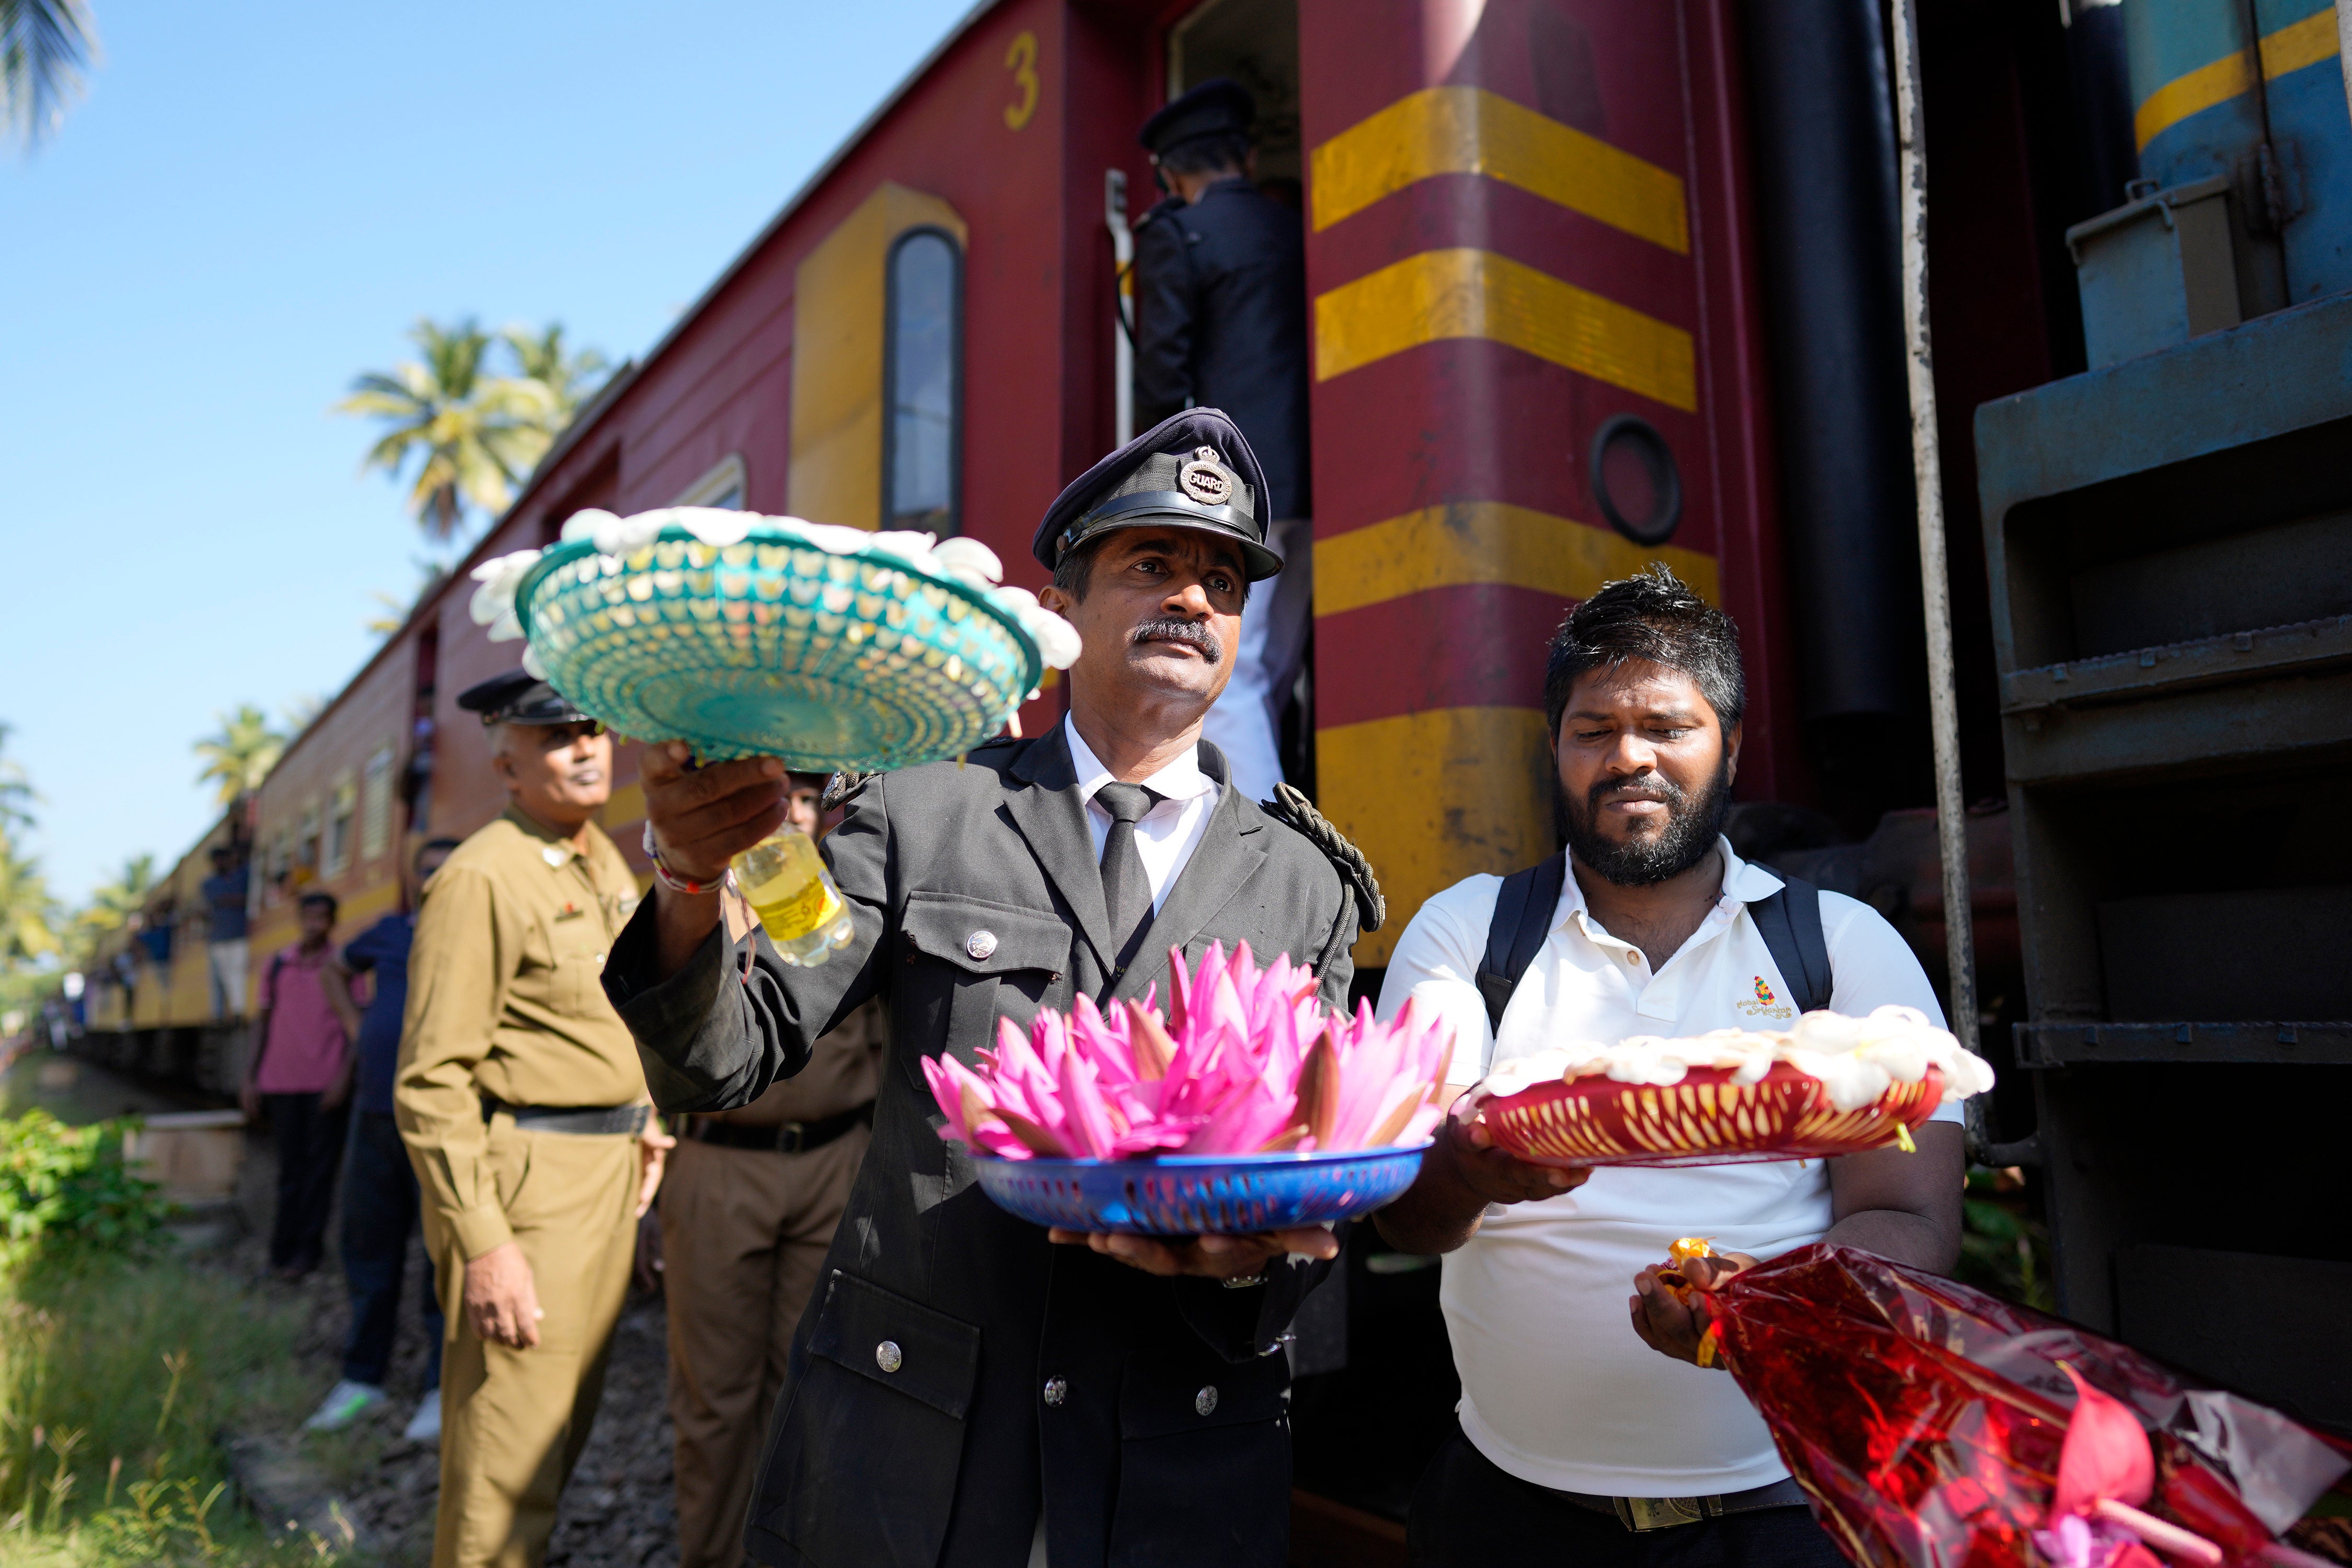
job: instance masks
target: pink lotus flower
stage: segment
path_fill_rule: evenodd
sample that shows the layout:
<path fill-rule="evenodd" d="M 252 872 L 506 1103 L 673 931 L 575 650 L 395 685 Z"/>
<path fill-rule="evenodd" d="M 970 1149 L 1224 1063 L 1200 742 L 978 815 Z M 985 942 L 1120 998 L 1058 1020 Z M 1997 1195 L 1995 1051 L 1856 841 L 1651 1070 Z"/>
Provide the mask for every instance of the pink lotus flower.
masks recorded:
<path fill-rule="evenodd" d="M 1025 1036 L 1010 1019 L 1000 1019 L 996 1048 L 979 1052 L 978 1070 L 949 1056 L 924 1058 L 923 1069 L 946 1121 L 940 1136 L 1010 1160 L 1044 1156 L 1126 1159 L 1171 1152 L 1195 1154 L 1350 1151 L 1420 1142 L 1441 1117 L 1440 1079 L 1450 1052 L 1450 1030 L 1410 1003 L 1391 1023 L 1376 1022 L 1367 1004 L 1353 1016 L 1324 1015 L 1313 973 L 1281 957 L 1261 970 L 1244 942 L 1229 958 L 1213 943 L 1196 973 L 1186 974 L 1180 952 L 1172 952 L 1168 1012 L 1154 1007 L 1156 991 L 1103 1012 L 1083 995 L 1068 1016 L 1042 1009 Z"/>

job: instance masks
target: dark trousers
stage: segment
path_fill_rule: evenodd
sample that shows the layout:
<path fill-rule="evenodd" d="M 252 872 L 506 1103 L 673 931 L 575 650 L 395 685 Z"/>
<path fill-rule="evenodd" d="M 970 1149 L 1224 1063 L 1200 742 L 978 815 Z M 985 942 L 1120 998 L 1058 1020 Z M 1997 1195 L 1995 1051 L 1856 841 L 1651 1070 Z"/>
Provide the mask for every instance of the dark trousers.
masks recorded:
<path fill-rule="evenodd" d="M 1636 1533 L 1610 1515 L 1589 1510 L 1546 1489 L 1511 1477 L 1481 1454 L 1457 1428 L 1424 1473 L 1412 1501 L 1408 1534 L 1412 1568 L 1495 1568 L 1497 1564 L 1542 1563 L 1566 1568 L 1846 1568 L 1843 1555 L 1805 1507 L 1772 1508 Z"/>
<path fill-rule="evenodd" d="M 341 1256 L 352 1303 L 352 1324 L 341 1375 L 347 1380 L 374 1385 L 383 1384 L 392 1356 L 410 1237 L 418 1219 L 419 1193 L 414 1171 L 392 1114 L 362 1112 L 354 1120 L 344 1187 Z M 427 1388 L 438 1386 L 445 1323 L 435 1287 L 434 1270 L 428 1258 L 423 1276 L 420 1305 L 428 1344 Z"/>
<path fill-rule="evenodd" d="M 262 1095 L 275 1141 L 278 1164 L 277 1205 L 268 1258 L 271 1267 L 306 1272 L 320 1263 L 349 1120 L 348 1107 L 325 1110 L 320 1092 Z"/>

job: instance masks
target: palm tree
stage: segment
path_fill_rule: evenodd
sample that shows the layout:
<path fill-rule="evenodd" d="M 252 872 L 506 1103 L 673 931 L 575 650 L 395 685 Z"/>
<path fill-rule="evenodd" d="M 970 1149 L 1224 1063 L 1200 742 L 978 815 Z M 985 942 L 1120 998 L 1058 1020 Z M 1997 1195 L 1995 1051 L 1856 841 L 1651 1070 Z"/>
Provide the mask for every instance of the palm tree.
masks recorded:
<path fill-rule="evenodd" d="M 0 133 L 16 138 L 28 153 L 60 126 L 67 105 L 81 94 L 84 68 L 100 58 L 100 50 L 86 0 L 0 0 Z"/>
<path fill-rule="evenodd" d="M 430 538 L 446 542 L 457 535 L 467 502 L 495 515 L 508 506 L 514 484 L 552 444 L 553 393 L 537 380 L 488 374 L 486 361 L 492 342 L 471 318 L 448 328 L 421 317 L 408 336 L 421 352 L 422 360 L 399 362 L 389 373 L 367 373 L 354 379 L 352 394 L 333 406 L 338 413 L 385 419 L 392 425 L 368 453 L 362 468 L 382 468 L 396 479 L 414 456 L 423 458 L 409 495 L 409 506 Z"/>
<path fill-rule="evenodd" d="M 40 800 L 20 763 L 0 754 L 0 837 L 4 837 L 13 827 L 31 827 L 35 823 L 29 808 Z M 13 726 L 0 721 L 0 753 L 5 752 Z M 0 5 L 5 5 L 8 0 L 0 0 Z"/>
<path fill-rule="evenodd" d="M 270 728 L 267 716 L 256 705 L 242 704 L 232 713 L 215 713 L 220 728 L 216 734 L 196 742 L 194 750 L 206 765 L 198 776 L 198 784 L 217 780 L 216 802 L 226 807 L 244 794 L 257 788 L 284 751 L 288 737 Z"/>
<path fill-rule="evenodd" d="M 318 692 L 297 694 L 288 699 L 283 706 L 283 716 L 287 728 L 288 740 L 299 737 L 324 710 L 327 700 Z"/>
<path fill-rule="evenodd" d="M 59 952 L 56 930 L 59 913 L 35 858 L 20 853 L 7 838 L 0 836 L 0 975 L 11 974 L 37 959 Z"/>
<path fill-rule="evenodd" d="M 405 599 L 389 592 L 376 591 L 371 596 L 382 608 L 363 623 L 364 630 L 380 637 L 387 637 L 398 632 L 419 604 L 448 576 L 450 568 L 437 562 L 415 560 L 414 563 L 419 571 L 420 580 L 413 595 Z"/>
<path fill-rule="evenodd" d="M 520 376 L 547 387 L 552 405 L 550 436 L 558 435 L 570 425 L 579 407 L 603 387 L 611 365 L 602 352 L 591 347 L 569 353 L 564 343 L 564 326 L 560 322 L 551 322 L 535 335 L 527 326 L 513 323 L 500 330 L 499 337 L 513 355 Z"/>
<path fill-rule="evenodd" d="M 94 889 L 86 906 L 73 917 L 68 945 L 75 962 L 85 961 L 102 936 L 123 928 L 131 916 L 142 911 L 157 881 L 152 853 L 143 853 L 128 858 L 117 878 Z"/>

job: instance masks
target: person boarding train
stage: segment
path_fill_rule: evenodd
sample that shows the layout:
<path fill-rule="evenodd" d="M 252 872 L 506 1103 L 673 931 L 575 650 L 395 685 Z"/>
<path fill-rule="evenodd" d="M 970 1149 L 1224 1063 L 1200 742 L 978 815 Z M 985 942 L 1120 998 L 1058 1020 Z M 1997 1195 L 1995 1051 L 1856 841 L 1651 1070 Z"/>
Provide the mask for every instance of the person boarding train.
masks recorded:
<path fill-rule="evenodd" d="M 1265 472 L 1265 488 L 1255 499 L 1263 540 L 1286 563 L 1245 608 L 1226 685 L 1203 722 L 1203 734 L 1225 755 L 1236 787 L 1253 799 L 1267 797 L 1284 778 L 1278 741 L 1281 717 L 1302 666 L 1312 611 L 1307 299 L 1299 215 L 1261 193 L 1250 177 L 1255 103 L 1247 89 L 1222 77 L 1194 88 L 1150 116 L 1138 134 L 1168 195 L 1139 220 L 1136 231 L 1135 408 L 1139 423 L 1156 423 L 1194 405 L 1223 409 L 1237 423 Z"/>

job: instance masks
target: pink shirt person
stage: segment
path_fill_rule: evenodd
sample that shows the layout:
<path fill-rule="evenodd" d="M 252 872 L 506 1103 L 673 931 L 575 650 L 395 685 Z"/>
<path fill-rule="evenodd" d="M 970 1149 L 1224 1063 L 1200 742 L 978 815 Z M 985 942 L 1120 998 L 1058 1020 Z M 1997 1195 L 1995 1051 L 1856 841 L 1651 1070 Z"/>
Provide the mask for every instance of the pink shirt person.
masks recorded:
<path fill-rule="evenodd" d="M 268 1011 L 268 1036 L 255 1077 L 256 1089 L 266 1094 L 324 1092 L 338 1080 L 347 1046 L 343 1027 L 330 1004 L 323 984 L 323 973 L 333 950 L 325 944 L 307 953 L 299 943 L 286 947 L 271 959 L 263 979 L 259 1002 Z"/>

